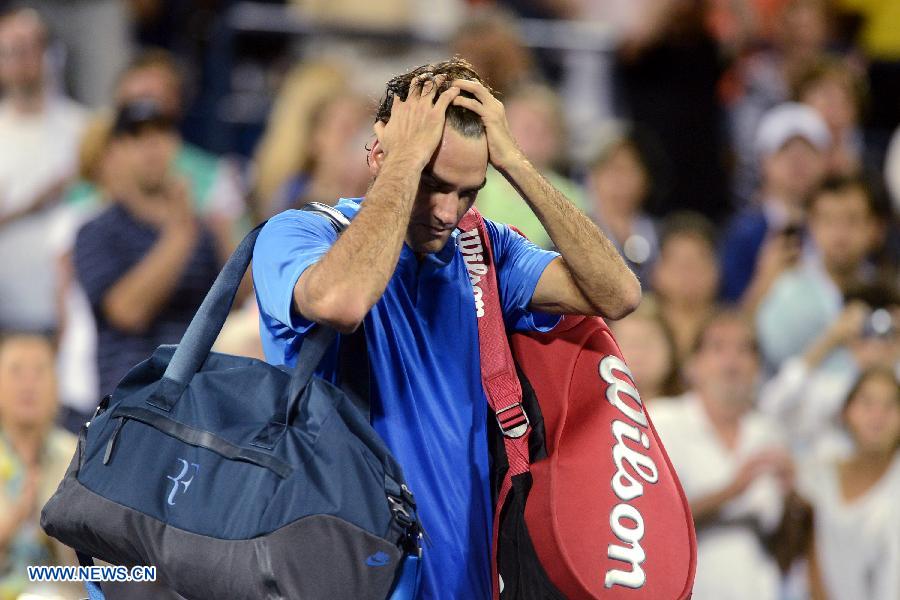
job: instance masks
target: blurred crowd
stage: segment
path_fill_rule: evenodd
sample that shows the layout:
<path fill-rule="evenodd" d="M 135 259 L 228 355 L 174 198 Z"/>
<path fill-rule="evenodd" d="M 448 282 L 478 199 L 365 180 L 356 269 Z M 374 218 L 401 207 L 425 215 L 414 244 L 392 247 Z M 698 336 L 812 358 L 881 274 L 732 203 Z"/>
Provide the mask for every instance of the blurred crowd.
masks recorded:
<path fill-rule="evenodd" d="M 26 580 L 25 565 L 73 563 L 72 553 L 48 539 L 38 526 L 39 512 L 67 468 L 79 427 L 127 371 L 161 344 L 177 343 L 228 254 L 251 226 L 280 211 L 364 195 L 371 180 L 365 152 L 372 139 L 373 108 L 390 74 L 456 53 L 472 62 L 504 101 L 511 130 L 528 159 L 604 230 L 642 282 L 645 299 L 636 313 L 611 324 L 691 504 L 699 540 L 695 599 L 900 600 L 900 1 L 884 0 L 392 0 L 378 2 L 296 0 L 283 7 L 285 19 L 327 24 L 330 34 L 299 40 L 264 73 L 270 95 L 266 123 L 250 148 L 230 148 L 222 155 L 189 125 L 189 116 L 210 94 L 204 83 L 211 61 L 197 58 L 233 2 L 212 0 L 43 0 L 0 2 L 0 594 L 0 600 L 44 592 Z M 540 246 L 553 244 L 539 222 L 504 177 L 491 169 L 476 204 L 487 217 L 515 225 Z M 255 301 L 248 276 L 215 349 L 262 358 Z M 607 33 L 595 48 L 561 49 L 522 31 L 537 21 Z M 427 43 L 401 44 L 413 24 L 435 34 Z M 397 35 L 359 39 L 359 28 Z M 44 593 L 80 597 L 58 588 Z"/>

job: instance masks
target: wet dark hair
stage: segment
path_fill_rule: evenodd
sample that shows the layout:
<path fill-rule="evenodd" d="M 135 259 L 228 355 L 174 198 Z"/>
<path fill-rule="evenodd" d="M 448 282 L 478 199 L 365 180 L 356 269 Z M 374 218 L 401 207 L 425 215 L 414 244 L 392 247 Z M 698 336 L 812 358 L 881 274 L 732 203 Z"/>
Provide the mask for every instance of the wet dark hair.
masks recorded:
<path fill-rule="evenodd" d="M 394 77 L 387 83 L 385 93 L 380 102 L 375 115 L 376 121 L 386 123 L 390 120 L 393 100 L 396 95 L 401 101 L 405 101 L 412 81 L 418 76 L 427 74 L 433 78 L 441 75 L 445 76 L 435 95 L 435 101 L 440 94 L 450 88 L 453 80 L 464 79 L 479 82 L 493 92 L 475 70 L 471 63 L 457 56 L 445 61 L 422 65 L 403 74 Z M 451 104 L 446 111 L 446 123 L 465 137 L 476 138 L 483 136 L 485 129 L 480 116 L 469 109 Z M 460 95 L 469 98 L 475 97 L 464 90 Z"/>

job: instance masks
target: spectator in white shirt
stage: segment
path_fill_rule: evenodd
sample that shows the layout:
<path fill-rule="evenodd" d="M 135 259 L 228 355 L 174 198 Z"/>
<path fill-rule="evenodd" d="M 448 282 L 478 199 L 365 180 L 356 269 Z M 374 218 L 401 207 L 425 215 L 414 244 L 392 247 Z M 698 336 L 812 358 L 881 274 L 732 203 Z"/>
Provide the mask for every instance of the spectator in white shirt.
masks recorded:
<path fill-rule="evenodd" d="M 46 28 L 35 10 L 19 9 L 0 14 L 0 87 L 5 95 L 0 105 L 0 257 L 0 329 L 43 331 L 53 330 L 57 324 L 55 250 L 46 235 L 60 215 L 58 202 L 76 167 L 77 148 L 85 119 L 84 111 L 72 101 L 51 94 L 46 83 L 44 62 L 47 40 Z"/>
<path fill-rule="evenodd" d="M 781 525 L 785 497 L 792 477 L 792 466 L 776 425 L 754 409 L 760 369 L 760 361 L 752 327 L 737 313 L 724 312 L 713 316 L 700 333 L 696 347 L 687 364 L 690 390 L 681 397 L 659 400 L 653 404 L 652 417 L 690 503 L 697 531 L 698 561 L 693 596 L 694 600 L 764 600 L 777 598 L 781 580 L 778 566 L 767 548 L 767 540 Z"/>
<path fill-rule="evenodd" d="M 900 447 L 900 383 L 895 372 L 885 368 L 875 368 L 865 372 L 847 396 L 842 416 L 855 447 L 847 459 L 816 462 L 801 470 L 801 487 L 814 506 L 814 549 L 810 563 L 810 587 L 813 600 L 827 599 L 838 600 L 847 599 L 900 600 Z"/>

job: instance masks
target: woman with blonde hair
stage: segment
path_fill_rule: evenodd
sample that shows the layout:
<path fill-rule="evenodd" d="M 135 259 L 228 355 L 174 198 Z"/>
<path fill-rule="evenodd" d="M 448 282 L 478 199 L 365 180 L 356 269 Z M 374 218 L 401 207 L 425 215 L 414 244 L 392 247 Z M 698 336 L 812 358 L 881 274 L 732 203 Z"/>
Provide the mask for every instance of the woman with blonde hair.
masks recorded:
<path fill-rule="evenodd" d="M 298 65 L 287 75 L 276 100 L 264 133 L 255 153 L 255 182 L 253 194 L 259 216 L 268 216 L 273 213 L 271 204 L 276 195 L 290 178 L 299 172 L 310 156 L 315 109 L 330 97 L 348 88 L 349 76 L 341 66 L 325 62 L 311 62 Z"/>

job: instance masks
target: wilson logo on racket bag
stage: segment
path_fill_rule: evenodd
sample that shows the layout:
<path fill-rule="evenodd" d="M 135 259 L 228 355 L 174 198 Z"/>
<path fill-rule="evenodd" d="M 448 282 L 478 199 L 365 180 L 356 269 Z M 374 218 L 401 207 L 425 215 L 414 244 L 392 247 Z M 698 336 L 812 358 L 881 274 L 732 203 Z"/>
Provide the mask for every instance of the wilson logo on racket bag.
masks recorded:
<path fill-rule="evenodd" d="M 458 240 L 458 244 L 464 259 L 473 289 L 477 317 L 484 317 L 484 310 L 483 291 L 479 284 L 481 280 L 488 272 L 488 268 L 484 261 L 482 243 L 477 228 L 460 233 Z"/>
<path fill-rule="evenodd" d="M 650 450 L 650 437 L 637 427 L 647 428 L 647 419 L 642 409 L 642 402 L 627 365 L 616 356 L 610 355 L 600 361 L 598 368 L 600 376 L 608 385 L 606 392 L 606 400 L 618 410 L 627 420 L 614 419 L 612 423 L 612 433 L 616 441 L 613 450 L 613 459 L 616 469 L 611 482 L 614 494 L 621 502 L 615 505 L 611 512 L 609 521 L 613 533 L 623 545 L 609 544 L 606 556 L 614 560 L 625 562 L 631 566 L 629 570 L 611 569 L 605 573 L 605 588 L 619 585 L 630 588 L 641 588 L 647 579 L 641 564 L 647 558 L 640 542 L 644 534 L 644 522 L 641 513 L 628 502 L 643 495 L 643 483 L 636 478 L 625 467 L 626 463 L 645 483 L 656 483 L 659 477 L 657 467 L 652 459 L 626 443 L 624 439 L 629 439 L 644 450 Z M 631 407 L 624 399 L 628 399 L 636 405 Z M 625 379 L 616 377 L 617 372 Z"/>

